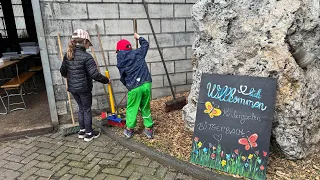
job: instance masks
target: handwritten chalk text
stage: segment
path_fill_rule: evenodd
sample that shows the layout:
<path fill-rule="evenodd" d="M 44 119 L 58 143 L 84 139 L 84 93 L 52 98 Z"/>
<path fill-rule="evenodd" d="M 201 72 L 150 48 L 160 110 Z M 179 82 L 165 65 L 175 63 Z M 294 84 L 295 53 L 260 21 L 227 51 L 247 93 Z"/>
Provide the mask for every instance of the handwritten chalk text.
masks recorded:
<path fill-rule="evenodd" d="M 248 88 L 248 87 L 244 85 L 240 85 L 240 89 L 239 87 L 238 93 L 249 96 L 259 99 L 261 99 L 261 89 L 260 89 L 256 92 L 255 88 L 251 88 L 249 92 L 246 92 Z"/>
<path fill-rule="evenodd" d="M 229 117 L 234 119 L 238 119 L 240 120 L 240 124 L 244 124 L 247 121 L 261 121 L 261 118 L 257 116 L 253 113 L 249 114 L 251 115 L 243 114 L 242 114 L 234 110 L 233 112 L 233 110 L 229 108 L 225 108 L 223 111 L 223 116 L 225 117 Z"/>
<path fill-rule="evenodd" d="M 201 131 L 207 130 L 211 131 L 222 132 L 226 134 L 233 135 L 231 134 L 239 136 L 245 135 L 245 131 L 243 129 L 239 128 L 233 128 L 229 127 L 221 126 L 214 124 L 208 124 L 206 121 L 205 123 L 201 123 L 197 124 L 197 128 Z"/>
<path fill-rule="evenodd" d="M 237 89 L 232 87 L 225 86 L 221 87 L 220 85 L 214 84 L 212 85 L 210 81 L 207 85 L 208 95 L 209 98 L 212 98 L 220 101 L 221 102 L 237 103 L 240 104 L 244 105 L 249 106 L 254 109 L 255 108 L 259 109 L 263 111 L 267 109 L 267 106 L 263 105 L 265 104 L 259 101 L 254 101 L 247 99 L 242 98 L 237 96 L 235 96 L 235 94 L 237 91 Z M 244 92 L 247 90 L 242 87 L 241 92 L 242 95 L 244 93 L 249 95 L 253 94 L 254 95 L 251 96 L 256 96 L 256 98 L 261 97 L 260 94 L 261 90 L 254 94 L 253 93 L 254 91 L 248 93 Z"/>

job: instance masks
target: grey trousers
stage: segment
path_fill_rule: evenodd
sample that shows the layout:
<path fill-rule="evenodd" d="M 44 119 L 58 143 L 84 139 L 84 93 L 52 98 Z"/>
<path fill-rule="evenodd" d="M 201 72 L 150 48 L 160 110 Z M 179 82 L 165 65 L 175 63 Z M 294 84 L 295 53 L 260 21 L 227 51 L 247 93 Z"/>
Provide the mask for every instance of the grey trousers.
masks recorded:
<path fill-rule="evenodd" d="M 91 111 L 92 101 L 92 93 L 90 92 L 87 92 L 83 93 L 72 93 L 72 94 L 78 105 L 79 109 L 78 115 L 78 119 L 80 127 L 80 129 L 85 129 L 86 133 L 88 133 L 92 132 L 92 115 Z"/>

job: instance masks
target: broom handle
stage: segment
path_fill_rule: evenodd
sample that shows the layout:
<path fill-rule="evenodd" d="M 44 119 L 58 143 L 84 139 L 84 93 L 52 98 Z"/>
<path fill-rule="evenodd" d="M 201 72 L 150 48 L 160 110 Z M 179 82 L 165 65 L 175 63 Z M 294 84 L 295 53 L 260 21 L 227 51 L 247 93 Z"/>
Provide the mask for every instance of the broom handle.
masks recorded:
<path fill-rule="evenodd" d="M 75 125 L 75 122 L 73 114 L 73 109 L 71 100 L 70 93 L 68 90 L 68 85 L 67 78 L 65 78 L 66 82 L 66 87 L 69 104 L 69 107 L 71 115 L 71 117 L 73 125 Z M 63 61 L 62 46 L 61 44 L 60 33 L 58 33 L 58 42 L 60 54 L 61 61 Z"/>
<path fill-rule="evenodd" d="M 137 21 L 138 20 L 134 19 L 134 33 L 137 33 Z M 138 39 L 136 39 L 136 49 L 138 49 Z"/>
<path fill-rule="evenodd" d="M 137 21 L 138 20 L 134 19 L 134 33 L 137 33 Z M 118 105 L 117 106 L 116 108 L 118 109 L 118 108 L 121 104 L 127 95 L 128 92 L 125 93 L 125 94 Z M 136 49 L 138 49 L 138 41 L 136 38 Z"/>
<path fill-rule="evenodd" d="M 137 33 L 137 21 L 135 18 L 133 22 L 134 24 L 134 33 Z M 117 105 L 116 109 L 118 109 L 118 108 L 121 104 L 127 95 L 127 93 L 125 93 L 125 94 L 118 105 Z M 138 40 L 138 39 L 136 39 L 136 49 L 138 49 L 138 43 L 139 45 Z"/>
<path fill-rule="evenodd" d="M 93 57 L 94 60 L 97 66 L 98 72 L 101 73 L 100 71 L 99 64 L 98 65 L 96 54 L 93 47 L 91 45 L 91 50 Z M 106 96 L 107 101 L 109 105 L 110 108 L 110 103 L 108 99 L 108 95 L 105 85 L 103 84 L 104 91 Z"/>
<path fill-rule="evenodd" d="M 106 70 L 108 71 L 107 62 L 106 64 L 106 59 L 103 48 L 101 39 L 99 31 L 99 28 L 97 24 L 95 24 L 96 32 L 97 30 L 98 37 L 100 48 L 101 52 L 102 50 L 102 55 L 104 62 Z"/>
<path fill-rule="evenodd" d="M 112 113 L 115 113 L 115 110 L 117 111 L 117 114 L 119 114 L 118 109 L 115 109 L 115 105 L 116 104 L 114 95 L 113 90 L 111 83 L 111 81 L 108 85 L 109 94 L 110 98 L 110 102 Z M 101 36 L 100 38 L 99 28 L 97 24 L 95 24 L 95 26 L 98 36 L 99 43 L 101 52 L 102 52 L 104 62 L 106 70 L 106 75 L 110 80 L 109 74 L 110 76 L 107 66 L 106 59 L 104 54 L 104 50 L 102 45 Z"/>
<path fill-rule="evenodd" d="M 161 51 L 156 37 L 152 23 L 148 12 L 147 6 L 145 2 L 145 0 L 142 0 L 145 11 L 150 25 L 153 35 L 155 41 L 162 61 L 166 74 L 171 90 L 172 94 L 174 99 L 176 99 L 175 94 L 173 90 L 172 84 L 170 79 L 166 65 L 164 61 L 163 55 Z"/>
<path fill-rule="evenodd" d="M 137 33 L 137 21 L 135 18 L 133 22 L 134 22 L 134 33 Z M 118 108 L 121 104 L 127 95 L 127 93 L 125 93 L 125 94 L 118 105 L 117 106 L 116 108 L 118 109 Z M 138 39 L 136 39 L 136 49 L 138 49 Z"/>
<path fill-rule="evenodd" d="M 127 95 L 127 91 L 121 100 L 119 104 L 117 104 L 116 109 L 119 109 L 119 107 Z"/>
<path fill-rule="evenodd" d="M 99 64 L 98 65 L 96 54 L 92 46 L 89 48 L 91 48 L 91 52 L 94 60 L 97 67 L 98 72 L 100 73 Z"/>

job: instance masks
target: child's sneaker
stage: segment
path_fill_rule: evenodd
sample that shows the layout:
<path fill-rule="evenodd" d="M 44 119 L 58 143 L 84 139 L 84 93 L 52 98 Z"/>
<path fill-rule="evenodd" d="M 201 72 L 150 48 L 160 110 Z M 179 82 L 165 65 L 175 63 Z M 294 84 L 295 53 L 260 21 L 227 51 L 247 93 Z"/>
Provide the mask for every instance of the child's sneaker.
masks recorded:
<path fill-rule="evenodd" d="M 86 142 L 92 141 L 94 138 L 98 138 L 100 136 L 100 132 L 98 131 L 93 131 L 90 133 L 86 133 L 84 140 Z"/>
<path fill-rule="evenodd" d="M 153 137 L 153 129 L 144 129 L 144 133 L 147 137 L 148 139 L 152 139 Z"/>
<path fill-rule="evenodd" d="M 85 129 L 80 129 L 80 131 L 78 133 L 78 138 L 82 139 L 85 138 Z"/>
<path fill-rule="evenodd" d="M 134 130 L 133 129 L 129 129 L 125 128 L 123 134 L 124 132 L 124 135 L 128 138 L 129 138 L 133 137 L 134 133 Z"/>

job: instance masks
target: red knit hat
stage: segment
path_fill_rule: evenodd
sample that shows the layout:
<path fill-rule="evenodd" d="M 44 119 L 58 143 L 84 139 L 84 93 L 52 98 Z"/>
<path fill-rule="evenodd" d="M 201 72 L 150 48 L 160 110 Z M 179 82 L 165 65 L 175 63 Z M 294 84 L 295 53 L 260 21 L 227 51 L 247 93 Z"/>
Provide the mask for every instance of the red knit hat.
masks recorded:
<path fill-rule="evenodd" d="M 116 49 L 117 51 L 124 50 L 132 50 L 132 48 L 131 43 L 127 40 L 123 39 L 119 41 L 118 41 Z"/>

